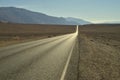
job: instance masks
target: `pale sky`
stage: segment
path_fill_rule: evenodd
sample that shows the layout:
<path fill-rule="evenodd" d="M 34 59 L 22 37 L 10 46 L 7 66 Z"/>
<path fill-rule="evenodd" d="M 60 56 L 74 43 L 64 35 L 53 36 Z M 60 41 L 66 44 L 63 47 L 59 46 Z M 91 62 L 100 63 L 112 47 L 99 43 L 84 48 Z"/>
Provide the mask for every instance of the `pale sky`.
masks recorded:
<path fill-rule="evenodd" d="M 45 14 L 53 16 L 62 17 L 73 17 L 85 20 L 92 22 L 98 23 L 107 22 L 119 22 L 120 24 L 120 0 L 0 0 L 0 7 L 18 7 L 23 8 L 37 12 L 45 13 Z"/>

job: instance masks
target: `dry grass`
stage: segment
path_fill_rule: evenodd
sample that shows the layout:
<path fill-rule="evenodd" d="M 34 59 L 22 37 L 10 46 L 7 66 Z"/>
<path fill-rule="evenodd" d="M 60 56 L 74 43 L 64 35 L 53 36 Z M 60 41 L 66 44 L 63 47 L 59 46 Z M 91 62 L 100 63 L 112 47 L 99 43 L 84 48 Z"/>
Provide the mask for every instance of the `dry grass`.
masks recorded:
<path fill-rule="evenodd" d="M 80 44 L 80 61 L 79 72 L 80 70 L 79 80 L 120 80 L 120 35 L 119 37 L 120 33 L 119 34 L 120 29 L 118 26 L 117 28 L 111 27 L 115 29 L 111 30 L 110 32 L 109 27 L 101 27 L 101 31 L 97 30 L 97 29 L 94 31 L 88 30 L 90 29 L 86 27 L 86 31 L 85 28 L 82 32 L 82 28 L 80 28 L 80 32 L 81 31 L 79 36 Z M 98 27 L 92 26 L 95 28 L 97 28 Z M 119 28 L 119 31 L 118 29 Z M 117 31 L 114 31 L 115 30 Z"/>
<path fill-rule="evenodd" d="M 51 34 L 59 34 L 70 33 L 75 31 L 75 26 L 65 25 L 48 25 L 34 24 L 13 24 L 7 23 L 9 24 L 1 23 L 0 24 L 0 35 L 9 35 L 7 34 L 12 35 L 36 35 Z"/>
<path fill-rule="evenodd" d="M 70 33 L 75 32 L 75 26 L 65 25 L 48 25 L 32 24 L 16 24 L 4 23 L 0 23 L 0 47 L 3 46 L 5 46 L 18 43 L 22 42 L 29 41 L 33 40 L 46 38 L 60 35 L 65 34 L 66 34 Z"/>

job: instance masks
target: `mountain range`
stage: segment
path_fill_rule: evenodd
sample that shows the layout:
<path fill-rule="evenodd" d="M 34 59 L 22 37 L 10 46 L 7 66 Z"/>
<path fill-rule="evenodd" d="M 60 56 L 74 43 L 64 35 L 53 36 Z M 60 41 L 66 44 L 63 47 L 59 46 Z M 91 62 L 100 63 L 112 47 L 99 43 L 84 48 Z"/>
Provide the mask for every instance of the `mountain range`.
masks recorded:
<path fill-rule="evenodd" d="M 90 24 L 90 22 L 80 19 L 70 17 L 66 18 L 62 17 L 57 17 L 51 16 L 38 12 L 34 12 L 26 9 L 13 7 L 0 7 L 0 21 L 3 22 L 17 23 L 30 24 L 54 24 L 69 25 L 77 25 Z"/>

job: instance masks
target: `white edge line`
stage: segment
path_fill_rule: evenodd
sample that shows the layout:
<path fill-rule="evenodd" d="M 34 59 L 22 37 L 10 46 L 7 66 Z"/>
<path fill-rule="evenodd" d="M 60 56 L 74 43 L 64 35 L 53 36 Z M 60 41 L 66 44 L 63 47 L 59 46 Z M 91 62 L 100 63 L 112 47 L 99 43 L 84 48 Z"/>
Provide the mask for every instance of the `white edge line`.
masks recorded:
<path fill-rule="evenodd" d="M 66 63 L 63 71 L 61 76 L 60 80 L 64 80 L 67 70 L 69 64 L 72 54 L 75 44 L 75 41 L 74 43 L 74 47 L 73 45 L 69 55 Z"/>
<path fill-rule="evenodd" d="M 67 70 L 69 64 L 72 54 L 74 48 L 76 42 L 74 42 L 74 46 L 73 45 L 69 55 L 66 63 L 63 70 L 60 80 L 64 80 Z M 77 24 L 76 31 L 78 35 L 78 26 Z"/>

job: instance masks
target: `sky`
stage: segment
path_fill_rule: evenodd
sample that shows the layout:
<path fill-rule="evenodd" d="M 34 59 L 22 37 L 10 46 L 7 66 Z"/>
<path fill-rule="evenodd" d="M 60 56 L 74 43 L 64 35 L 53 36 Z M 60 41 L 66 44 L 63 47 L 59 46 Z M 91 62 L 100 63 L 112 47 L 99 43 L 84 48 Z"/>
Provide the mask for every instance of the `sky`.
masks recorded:
<path fill-rule="evenodd" d="M 59 17 L 72 17 L 81 19 L 95 23 L 113 22 L 117 22 L 120 23 L 120 0 L 0 0 L 0 7 L 15 7 L 24 8 L 32 11 L 44 13 L 48 15 Z"/>

